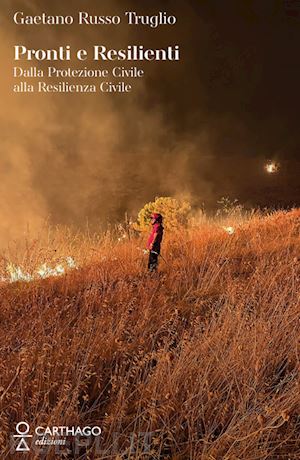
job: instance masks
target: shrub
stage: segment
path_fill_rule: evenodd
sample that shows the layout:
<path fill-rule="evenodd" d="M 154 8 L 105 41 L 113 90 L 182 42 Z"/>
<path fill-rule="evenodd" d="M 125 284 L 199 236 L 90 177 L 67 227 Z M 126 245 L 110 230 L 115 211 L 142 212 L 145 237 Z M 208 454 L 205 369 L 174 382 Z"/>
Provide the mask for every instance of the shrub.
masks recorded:
<path fill-rule="evenodd" d="M 186 200 L 180 200 L 170 197 L 156 197 L 155 201 L 147 203 L 138 213 L 137 221 L 134 226 L 135 229 L 139 231 L 148 231 L 152 212 L 156 212 L 162 214 L 164 219 L 163 223 L 165 228 L 169 229 L 174 228 L 179 225 L 187 225 L 191 209 L 190 203 Z"/>

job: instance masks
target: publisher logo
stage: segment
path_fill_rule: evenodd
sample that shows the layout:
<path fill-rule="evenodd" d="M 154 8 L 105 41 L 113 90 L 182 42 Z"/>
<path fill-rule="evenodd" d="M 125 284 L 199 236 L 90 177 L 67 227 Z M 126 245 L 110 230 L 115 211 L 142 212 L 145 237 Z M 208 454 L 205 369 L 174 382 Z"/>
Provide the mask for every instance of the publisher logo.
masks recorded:
<path fill-rule="evenodd" d="M 30 434 L 30 426 L 27 422 L 21 421 L 16 426 L 16 433 L 12 437 L 13 441 L 12 448 L 12 452 L 27 452 L 31 450 L 37 451 L 46 450 L 53 447 L 58 451 L 58 449 L 67 449 L 71 442 L 72 444 L 79 449 L 81 445 L 90 445 L 101 437 L 101 428 L 98 426 L 86 426 L 82 427 L 78 426 L 36 426 L 33 431 L 33 434 Z"/>
<path fill-rule="evenodd" d="M 32 438 L 32 435 L 29 434 L 30 431 L 30 427 L 28 423 L 24 422 L 19 422 L 16 426 L 16 432 L 18 433 L 12 436 L 18 440 L 18 442 L 15 450 L 19 452 L 26 452 L 30 450 L 29 445 L 28 447 L 27 441 L 29 441 L 29 438 Z"/>

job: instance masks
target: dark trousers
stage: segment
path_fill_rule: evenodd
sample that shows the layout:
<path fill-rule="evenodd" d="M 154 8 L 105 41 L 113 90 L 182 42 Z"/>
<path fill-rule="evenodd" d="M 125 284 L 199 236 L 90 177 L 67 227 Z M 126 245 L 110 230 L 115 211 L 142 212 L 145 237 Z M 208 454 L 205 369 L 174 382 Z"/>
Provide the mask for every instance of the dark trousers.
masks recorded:
<path fill-rule="evenodd" d="M 158 259 L 160 251 L 160 247 L 156 246 L 156 247 L 154 246 L 152 250 L 149 251 L 148 268 L 149 271 L 153 272 L 157 270 L 158 264 Z"/>

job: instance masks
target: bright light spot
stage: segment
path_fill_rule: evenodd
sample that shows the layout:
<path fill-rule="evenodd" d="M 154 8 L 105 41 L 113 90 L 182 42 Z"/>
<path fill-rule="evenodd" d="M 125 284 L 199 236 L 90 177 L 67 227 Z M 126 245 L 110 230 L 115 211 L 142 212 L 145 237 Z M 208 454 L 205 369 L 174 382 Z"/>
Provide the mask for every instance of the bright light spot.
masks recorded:
<path fill-rule="evenodd" d="M 266 171 L 270 174 L 274 174 L 274 173 L 278 172 L 279 168 L 279 164 L 274 162 L 270 162 L 265 165 L 265 167 Z"/>
<path fill-rule="evenodd" d="M 52 268 L 45 263 L 43 264 L 31 274 L 24 271 L 21 267 L 10 264 L 7 266 L 6 270 L 9 276 L 8 278 L 4 277 L 0 278 L 2 282 L 8 282 L 13 283 L 18 281 L 22 281 L 29 282 L 38 279 L 43 279 L 51 277 L 55 277 L 60 276 L 66 273 L 67 269 L 76 269 L 78 268 L 73 258 L 71 257 L 66 257 L 65 261 L 59 264 Z"/>
<path fill-rule="evenodd" d="M 22 271 L 21 267 L 15 266 L 13 264 L 9 264 L 7 267 L 7 271 L 10 276 L 9 282 L 10 280 L 11 284 L 13 282 L 20 281 L 24 281 L 28 282 L 33 280 L 33 277 L 28 273 Z"/>
<path fill-rule="evenodd" d="M 66 262 L 69 268 L 73 269 L 78 268 L 73 258 L 69 256 L 66 258 Z"/>
<path fill-rule="evenodd" d="M 223 226 L 222 228 L 230 235 L 234 234 L 235 232 L 235 228 L 231 226 Z"/>

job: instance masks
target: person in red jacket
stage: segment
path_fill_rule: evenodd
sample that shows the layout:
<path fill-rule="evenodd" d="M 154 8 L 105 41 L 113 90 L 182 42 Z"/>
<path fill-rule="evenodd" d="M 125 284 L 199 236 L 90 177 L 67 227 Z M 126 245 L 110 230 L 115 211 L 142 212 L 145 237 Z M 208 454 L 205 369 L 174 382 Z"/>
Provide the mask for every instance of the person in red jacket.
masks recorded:
<path fill-rule="evenodd" d="M 163 224 L 162 226 L 163 219 L 162 215 L 158 213 L 151 214 L 151 218 L 152 230 L 149 236 L 147 244 L 147 249 L 149 250 L 149 254 L 148 267 L 149 271 L 153 272 L 157 270 L 158 263 L 158 259 L 160 252 L 164 229 Z"/>

